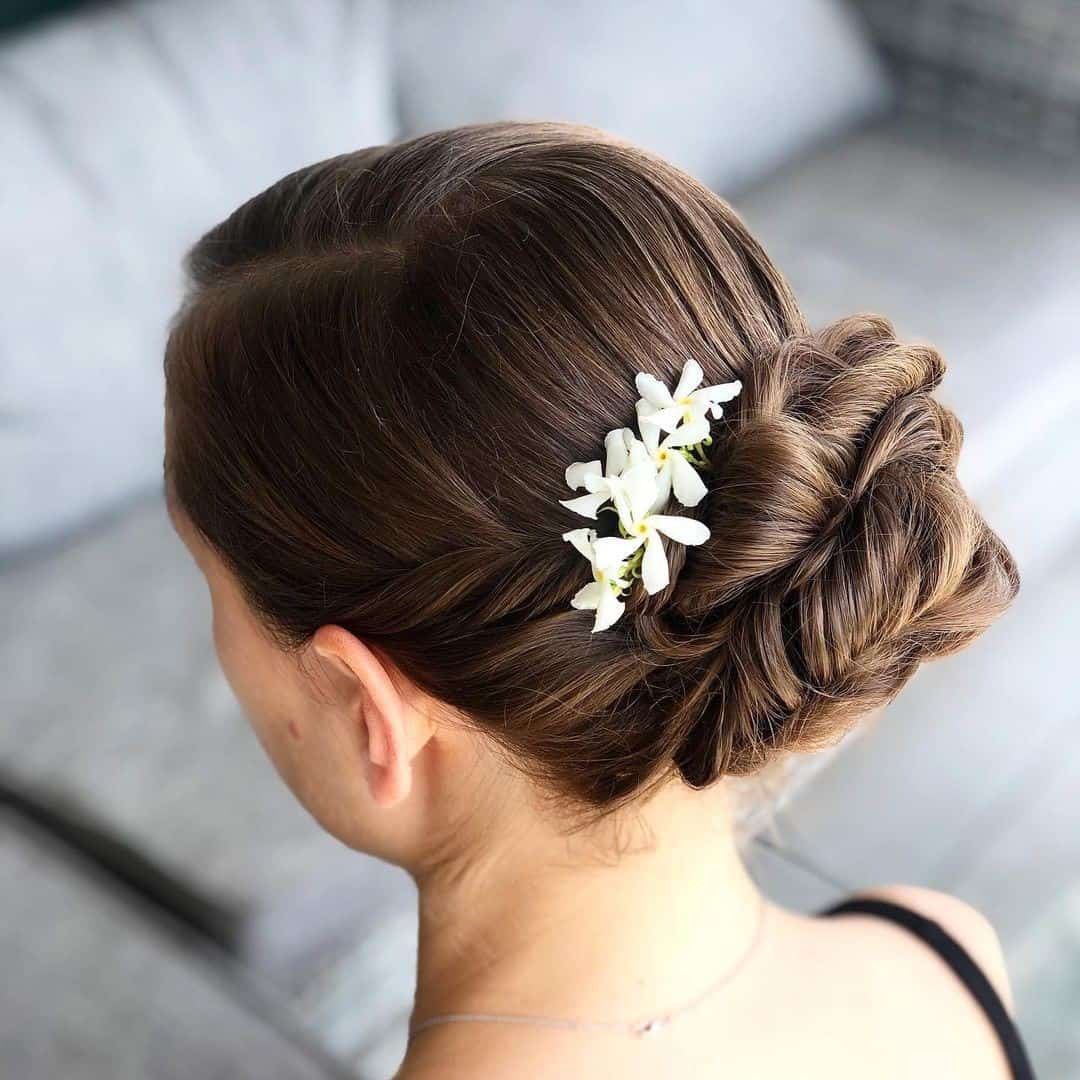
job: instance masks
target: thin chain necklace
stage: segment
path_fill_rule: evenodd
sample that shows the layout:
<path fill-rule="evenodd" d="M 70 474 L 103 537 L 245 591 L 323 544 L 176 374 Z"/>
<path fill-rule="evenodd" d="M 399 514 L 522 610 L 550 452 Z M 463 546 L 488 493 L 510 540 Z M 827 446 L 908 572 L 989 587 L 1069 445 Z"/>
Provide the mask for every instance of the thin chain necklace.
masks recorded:
<path fill-rule="evenodd" d="M 758 909 L 754 933 L 747 947 L 720 979 L 691 1001 L 676 1009 L 635 1022 L 582 1021 L 557 1017 L 491 1013 L 448 1013 L 430 1017 L 409 1027 L 409 1041 L 420 1031 L 431 1025 L 455 1021 L 485 1021 L 532 1024 L 551 1027 L 626 1033 L 640 1038 L 661 1031 L 673 1020 L 695 1008 L 735 978 L 753 955 L 762 937 L 767 906 L 763 895 L 759 895 Z"/>

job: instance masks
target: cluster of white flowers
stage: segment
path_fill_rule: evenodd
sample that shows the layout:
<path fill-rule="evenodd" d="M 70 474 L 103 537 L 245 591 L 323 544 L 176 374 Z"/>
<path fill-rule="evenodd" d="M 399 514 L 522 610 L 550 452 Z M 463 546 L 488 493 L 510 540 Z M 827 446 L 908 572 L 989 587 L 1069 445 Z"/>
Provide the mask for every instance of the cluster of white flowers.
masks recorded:
<path fill-rule="evenodd" d="M 709 538 L 709 528 L 693 517 L 659 514 L 672 493 L 680 504 L 691 508 L 700 502 L 707 490 L 697 470 L 708 465 L 703 448 L 711 442 L 709 417 L 722 417 L 721 403 L 740 394 L 740 381 L 702 387 L 703 371 L 693 358 L 687 361 L 673 392 L 650 373 L 638 372 L 635 382 L 641 396 L 635 405 L 640 437 L 629 428 L 613 429 L 605 438 L 606 461 L 575 462 L 566 469 L 566 482 L 572 490 L 584 488 L 587 494 L 559 502 L 571 510 L 594 520 L 602 509 L 616 513 L 620 536 L 598 536 L 594 528 L 579 528 L 562 534 L 590 563 L 594 580 L 579 590 L 570 602 L 574 608 L 596 610 L 593 632 L 609 628 L 621 615 L 625 606 L 620 597 L 639 576 L 650 595 L 663 589 L 669 584 L 669 567 L 662 537 L 687 545 L 699 545 Z"/>

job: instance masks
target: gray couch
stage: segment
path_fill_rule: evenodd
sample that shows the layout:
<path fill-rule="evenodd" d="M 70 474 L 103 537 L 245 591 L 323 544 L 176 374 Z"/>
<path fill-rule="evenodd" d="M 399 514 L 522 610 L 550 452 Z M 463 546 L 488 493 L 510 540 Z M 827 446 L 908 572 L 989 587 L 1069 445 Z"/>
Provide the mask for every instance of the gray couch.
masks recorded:
<path fill-rule="evenodd" d="M 1080 998 L 1066 955 L 1080 956 L 1079 750 L 1069 675 L 1079 630 L 1080 361 L 1072 327 L 1080 282 L 1080 166 L 1068 153 L 965 131 L 909 104 L 894 35 L 885 66 L 853 13 L 833 0 L 678 11 L 610 1 L 591 5 L 463 3 L 198 0 L 97 5 L 0 40 L 0 182 L 10 254 L 0 330 L 0 553 L 0 765 L 11 789 L 0 831 L 0 953 L 22 972 L 0 990 L 0 1072 L 21 1078 L 215 1076 L 391 1075 L 403 1050 L 414 962 L 415 892 L 403 872 L 343 849 L 320 833 L 284 792 L 240 716 L 213 658 L 205 588 L 167 524 L 160 498 L 160 344 L 178 293 L 182 248 L 247 195 L 307 160 L 453 123 L 506 116 L 583 119 L 658 148 L 732 199 L 792 281 L 814 321 L 865 308 L 889 313 L 903 333 L 936 341 L 951 362 L 944 391 L 966 421 L 965 478 L 1020 558 L 1026 585 L 1014 612 L 967 654 L 924 671 L 899 701 L 836 752 L 800 770 L 748 853 L 754 870 L 775 895 L 806 910 L 846 888 L 892 878 L 946 887 L 983 906 L 1002 931 L 1036 1060 L 1049 1076 L 1080 1069 L 1080 1050 L 1063 1019 Z M 57 824 L 19 803 L 24 798 L 121 844 L 95 863 L 57 840 Z M 172 881 L 191 903 L 171 916 L 159 902 Z M 131 857 L 150 861 L 153 881 L 132 872 Z M 124 890 L 103 864 L 137 882 Z"/>

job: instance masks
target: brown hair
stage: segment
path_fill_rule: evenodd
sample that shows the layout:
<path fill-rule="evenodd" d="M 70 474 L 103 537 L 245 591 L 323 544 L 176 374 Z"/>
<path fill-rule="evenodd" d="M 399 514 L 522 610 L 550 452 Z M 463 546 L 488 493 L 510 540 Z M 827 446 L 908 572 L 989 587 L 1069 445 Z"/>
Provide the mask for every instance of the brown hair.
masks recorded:
<path fill-rule="evenodd" d="M 900 343 L 885 318 L 858 315 L 811 334 L 784 280 L 728 204 L 659 157 L 591 128 L 543 123 L 469 125 L 325 160 L 282 178 L 205 235 L 187 256 L 192 288 L 173 324 L 166 352 L 169 486 L 188 517 L 235 575 L 253 609 L 283 647 L 300 649 L 322 623 L 340 624 L 388 655 L 416 684 L 461 712 L 543 785 L 602 815 L 677 771 L 693 787 L 756 770 L 781 751 L 815 749 L 836 740 L 857 716 L 890 700 L 923 661 L 963 648 L 1005 608 L 1019 585 L 1014 561 L 956 481 L 961 425 L 933 395 L 945 366 L 933 347 Z M 669 544 L 672 584 L 650 598 L 638 584 L 616 626 L 592 635 L 592 615 L 568 606 L 589 570 L 561 533 L 584 522 L 562 506 L 565 465 L 599 456 L 605 432 L 634 422 L 634 373 L 645 369 L 672 384 L 687 357 L 699 360 L 710 384 L 741 378 L 744 390 L 714 425 L 709 493 L 694 511 L 713 533 L 700 548 Z"/>

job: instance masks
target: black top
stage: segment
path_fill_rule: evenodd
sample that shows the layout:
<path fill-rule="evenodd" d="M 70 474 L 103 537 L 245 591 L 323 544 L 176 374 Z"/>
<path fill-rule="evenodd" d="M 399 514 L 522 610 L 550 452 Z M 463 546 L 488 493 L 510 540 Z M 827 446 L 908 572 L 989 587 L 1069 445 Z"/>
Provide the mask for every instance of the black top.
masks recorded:
<path fill-rule="evenodd" d="M 819 913 L 823 916 L 850 914 L 867 914 L 889 919 L 911 932 L 937 953 L 956 974 L 975 998 L 992 1025 L 1004 1050 L 1014 1080 L 1036 1080 L 1018 1029 L 997 992 L 982 970 L 967 951 L 935 921 L 899 904 L 879 899 L 855 898 L 840 902 Z"/>

